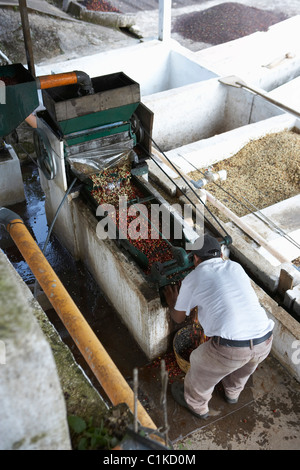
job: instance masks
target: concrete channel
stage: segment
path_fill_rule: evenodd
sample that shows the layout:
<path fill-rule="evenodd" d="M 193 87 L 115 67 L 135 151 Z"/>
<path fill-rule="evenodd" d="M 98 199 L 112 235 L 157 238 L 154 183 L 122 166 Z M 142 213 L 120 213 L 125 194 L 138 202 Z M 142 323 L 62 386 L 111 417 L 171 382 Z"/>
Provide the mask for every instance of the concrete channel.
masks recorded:
<path fill-rule="evenodd" d="M 136 46 L 104 53 L 71 61 L 37 67 L 37 75 L 83 70 L 92 77 L 123 71 L 140 85 L 141 100 L 154 114 L 153 139 L 184 174 L 192 170 L 191 164 L 199 169 L 213 165 L 234 155 L 250 141 L 288 129 L 299 132 L 299 119 L 284 113 L 281 109 L 246 91 L 227 87 L 219 81 L 229 69 L 228 61 L 235 64 L 239 41 L 244 45 L 257 40 L 255 34 L 229 45 L 230 60 L 224 60 L 224 46 L 216 46 L 209 58 L 207 50 L 196 53 L 187 50 L 174 41 L 149 41 Z M 222 403 L 220 390 L 216 390 L 212 403 L 221 413 L 202 426 L 197 421 L 191 420 L 168 399 L 168 409 L 171 428 L 170 437 L 179 450 L 181 445 L 191 449 L 214 448 L 297 448 L 299 444 L 299 410 L 296 402 L 299 391 L 300 371 L 295 349 L 300 340 L 300 327 L 297 317 L 300 312 L 300 273 L 293 263 L 300 253 L 285 251 L 281 240 L 274 243 L 289 258 L 290 264 L 275 263 L 243 232 L 233 222 L 226 222 L 226 228 L 233 238 L 232 255 L 245 266 L 253 276 L 255 289 L 262 304 L 275 323 L 274 340 L 272 355 L 249 383 L 242 401 L 233 411 Z M 83 262 L 113 309 L 121 318 L 123 324 L 140 349 L 140 391 L 149 407 L 149 415 L 161 425 L 161 412 L 154 405 L 159 389 L 158 369 L 152 366 L 155 359 L 167 353 L 172 329 L 157 291 L 148 286 L 136 265 L 111 241 L 99 240 L 96 235 L 97 219 L 80 198 L 75 190 L 68 197 L 59 214 L 54 231 L 56 237 L 75 259 Z M 38 121 L 39 128 L 45 131 L 55 152 L 57 177 L 50 181 L 40 172 L 39 176 L 42 190 L 45 195 L 45 211 L 49 225 L 67 189 L 62 142 L 52 134 L 42 121 Z M 277 99 L 286 102 L 300 70 L 299 53 L 287 67 L 281 66 L 267 71 L 252 67 L 251 83 L 265 91 L 270 90 Z M 299 28 L 300 17 L 296 17 L 270 28 L 264 35 L 266 45 L 274 34 L 289 38 L 284 32 Z M 297 206 L 297 197 L 283 202 L 283 209 L 271 206 L 268 214 L 285 214 Z M 144 181 L 155 194 L 158 190 L 151 186 L 151 177 L 157 182 L 163 179 L 155 166 L 149 162 L 149 173 Z M 287 273 L 290 282 L 287 288 L 280 292 L 280 304 L 271 297 L 277 296 L 282 272 Z M 283 219 L 283 229 L 297 237 L 300 229 L 292 214 L 294 224 L 291 229 Z M 169 181 L 162 184 L 162 191 L 174 196 L 174 185 Z M 243 218 L 256 231 L 262 233 L 262 228 L 248 215 Z M 144 70 L 137 64 L 146 57 L 149 68 Z M 231 426 L 225 439 L 220 438 L 229 421 Z M 178 176 L 168 169 L 170 177 L 176 182 Z M 270 417 L 271 400 L 279 406 L 274 405 L 272 419 Z M 286 403 L 281 396 L 284 383 Z M 172 103 L 172 120 L 170 117 L 169 103 Z M 127 363 L 125 376 L 130 376 Z M 134 366 L 136 355 L 130 358 Z M 231 66 L 234 73 L 242 72 Z M 187 71 L 183 76 L 182 67 Z M 257 418 L 249 419 L 254 414 Z"/>

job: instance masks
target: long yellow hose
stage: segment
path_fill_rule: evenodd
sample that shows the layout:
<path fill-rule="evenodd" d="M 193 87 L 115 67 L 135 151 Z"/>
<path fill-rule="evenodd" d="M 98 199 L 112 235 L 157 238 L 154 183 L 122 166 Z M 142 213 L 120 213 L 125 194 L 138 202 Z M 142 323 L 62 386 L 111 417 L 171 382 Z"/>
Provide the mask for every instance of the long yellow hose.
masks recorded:
<path fill-rule="evenodd" d="M 133 392 L 91 328 L 64 287 L 56 274 L 34 240 L 21 219 L 13 219 L 7 225 L 7 229 L 38 282 L 62 321 L 96 377 L 114 406 L 121 403 L 126 403 L 134 414 L 134 396 Z M 141 425 L 151 429 L 156 430 L 157 428 L 142 405 L 138 400 L 137 411 L 137 418 Z"/>

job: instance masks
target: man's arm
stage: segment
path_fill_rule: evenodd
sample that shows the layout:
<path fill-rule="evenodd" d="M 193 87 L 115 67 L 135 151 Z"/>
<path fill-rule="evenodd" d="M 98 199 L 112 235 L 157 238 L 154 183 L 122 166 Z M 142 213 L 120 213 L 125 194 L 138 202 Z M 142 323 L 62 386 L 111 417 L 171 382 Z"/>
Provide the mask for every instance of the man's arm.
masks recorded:
<path fill-rule="evenodd" d="M 173 321 L 177 323 L 181 323 L 185 320 L 186 316 L 186 312 L 177 310 L 174 308 L 176 303 L 179 291 L 178 290 L 178 286 L 174 285 L 166 285 L 164 289 L 164 293 L 166 301 L 169 307 L 170 315 Z"/>

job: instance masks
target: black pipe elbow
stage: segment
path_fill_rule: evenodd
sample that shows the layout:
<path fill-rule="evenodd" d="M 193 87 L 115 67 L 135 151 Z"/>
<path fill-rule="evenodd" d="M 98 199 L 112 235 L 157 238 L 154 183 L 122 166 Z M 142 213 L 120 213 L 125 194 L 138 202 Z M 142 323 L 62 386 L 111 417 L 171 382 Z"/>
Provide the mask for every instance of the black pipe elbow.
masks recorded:
<path fill-rule="evenodd" d="M 94 94 L 94 90 L 93 88 L 92 81 L 89 75 L 84 72 L 80 71 L 75 71 L 77 78 L 78 84 L 79 84 L 84 95 L 93 94 Z"/>
<path fill-rule="evenodd" d="M 17 214 L 9 209 L 8 209 L 4 207 L 0 207 L 0 226 L 2 226 L 6 229 L 11 222 L 12 220 L 16 220 L 17 219 L 23 221 L 18 214 Z"/>

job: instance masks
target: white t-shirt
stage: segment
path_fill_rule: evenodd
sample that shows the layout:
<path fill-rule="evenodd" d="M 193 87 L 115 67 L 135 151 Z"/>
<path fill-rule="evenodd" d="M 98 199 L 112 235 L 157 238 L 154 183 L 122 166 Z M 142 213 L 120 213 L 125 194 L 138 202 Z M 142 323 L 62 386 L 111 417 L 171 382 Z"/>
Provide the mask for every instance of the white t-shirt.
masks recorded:
<path fill-rule="evenodd" d="M 268 318 L 265 311 L 261 306 L 248 276 L 239 264 L 230 260 L 224 261 L 220 258 L 212 258 L 201 263 L 183 279 L 175 307 L 176 310 L 185 311 L 188 316 L 191 310 L 197 306 L 199 322 L 203 328 L 206 335 L 210 337 L 217 336 L 233 340 L 247 340 L 261 337 L 273 329 L 275 323 Z"/>

